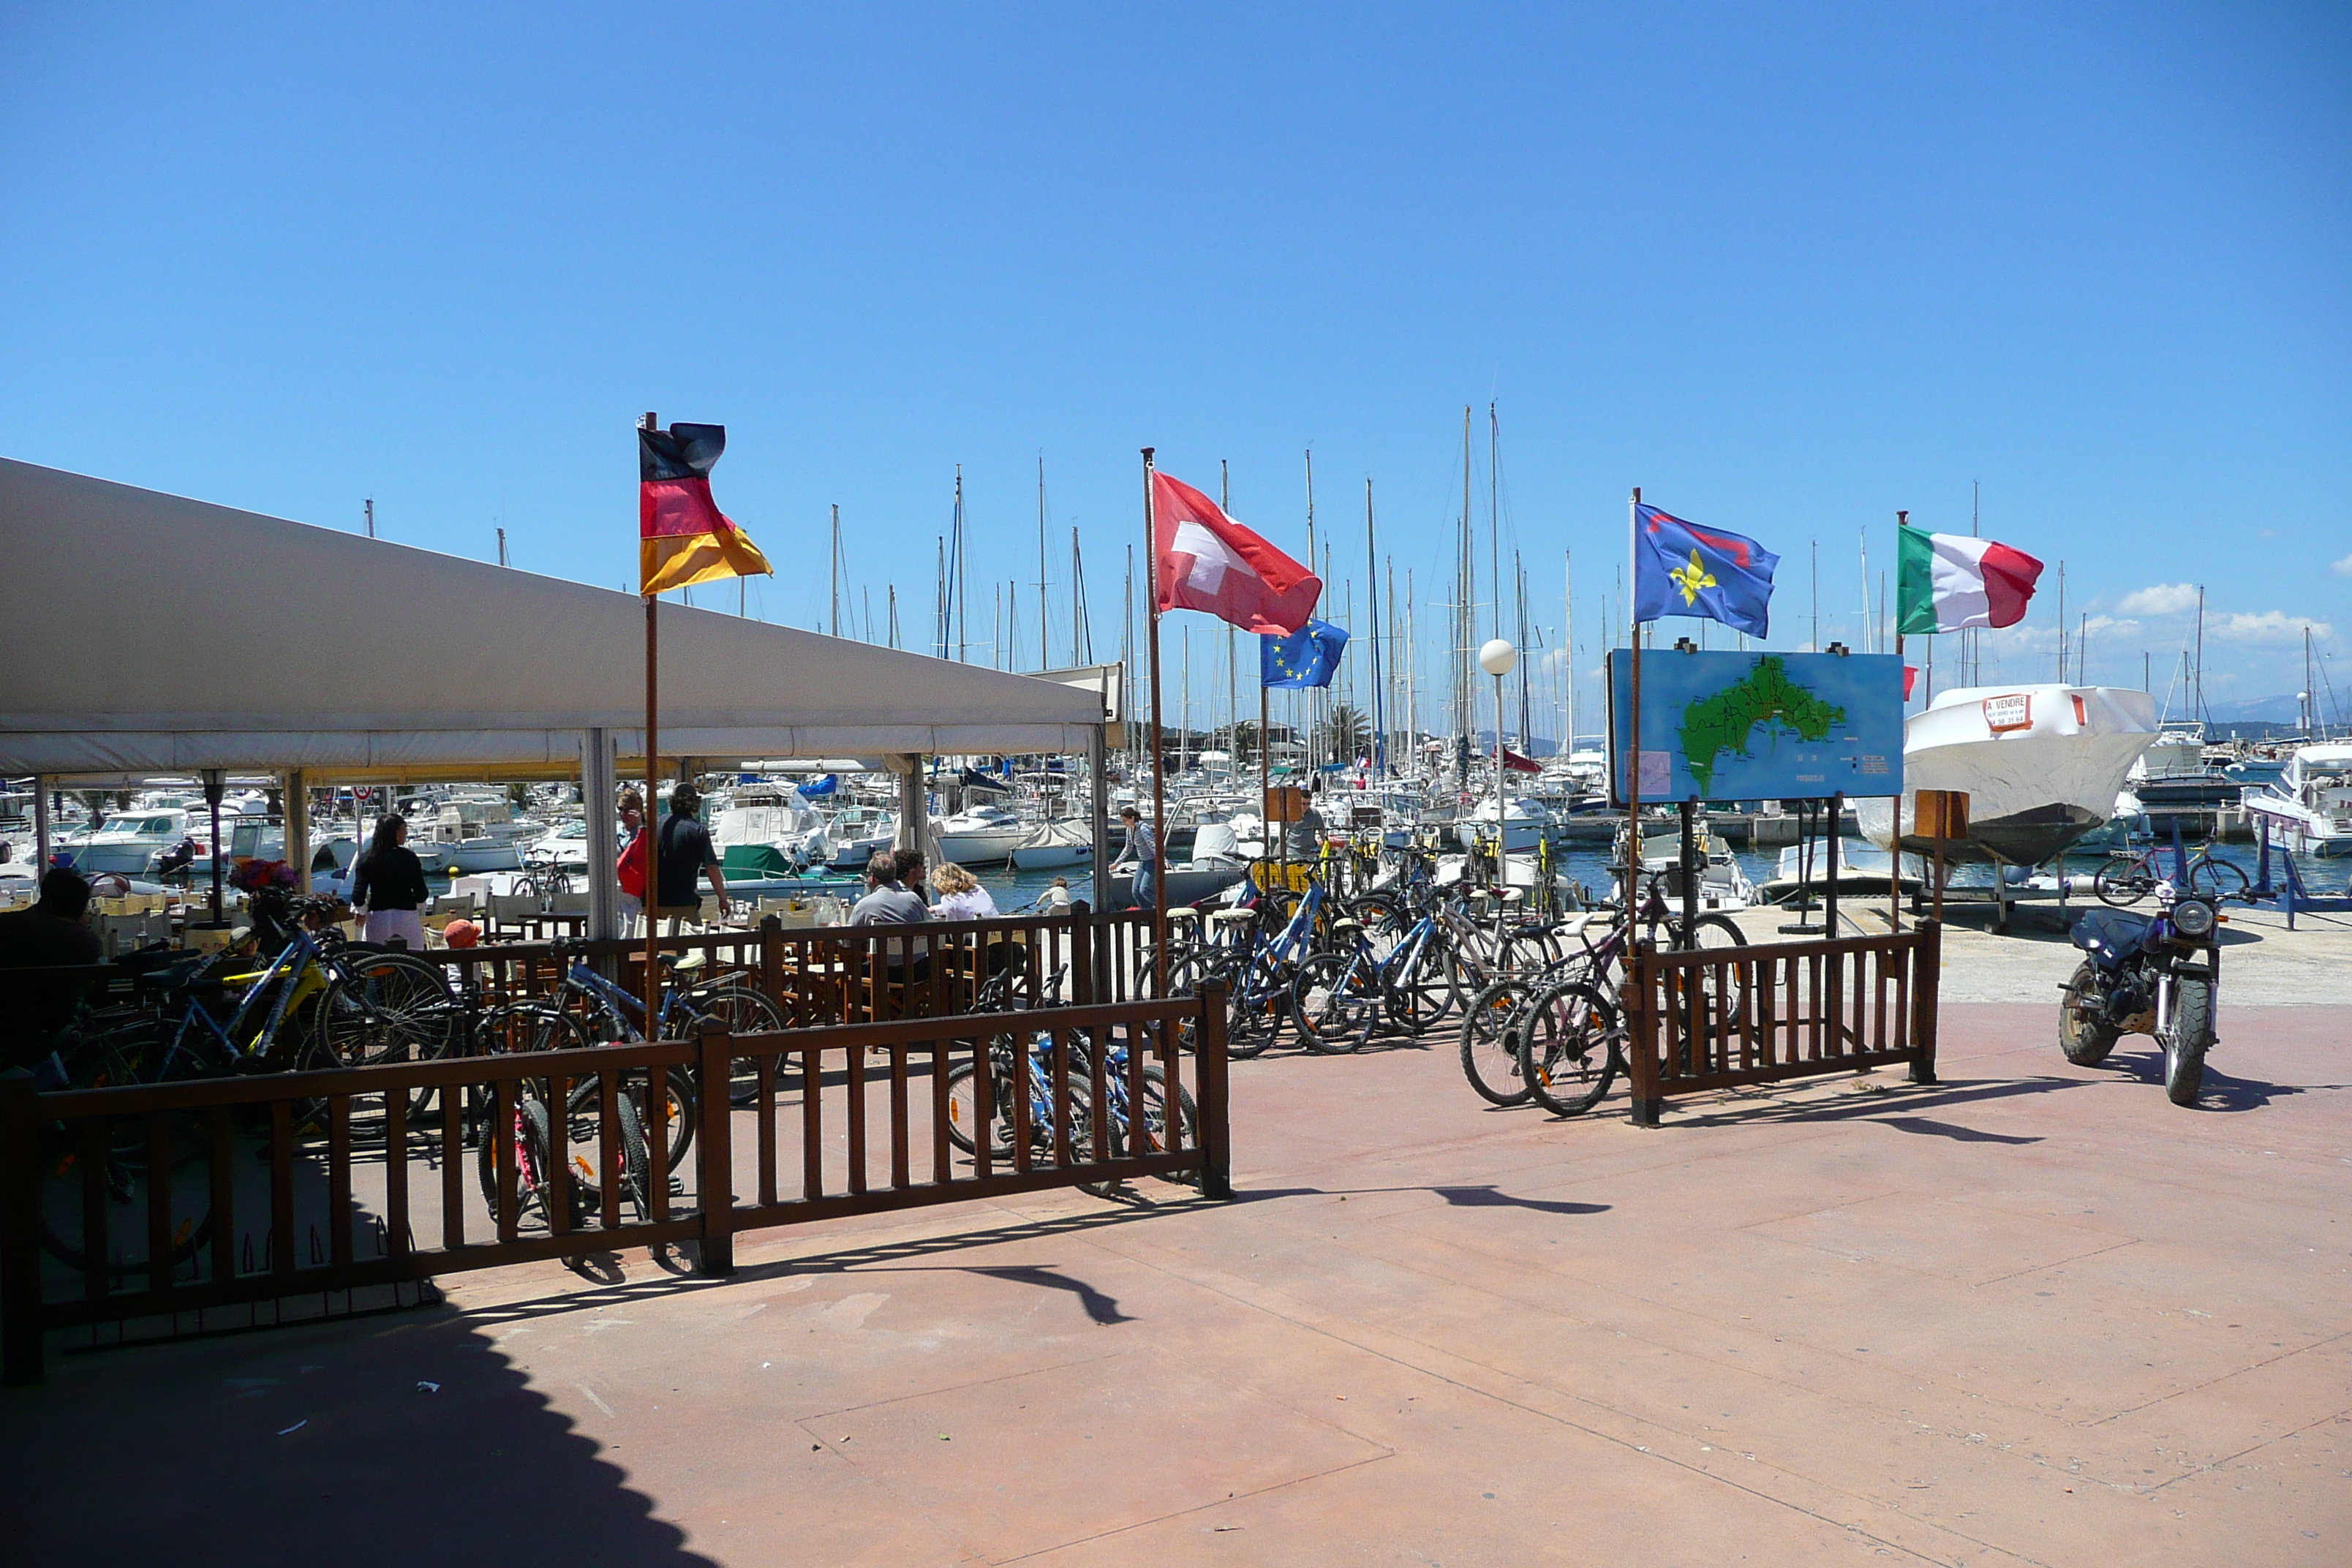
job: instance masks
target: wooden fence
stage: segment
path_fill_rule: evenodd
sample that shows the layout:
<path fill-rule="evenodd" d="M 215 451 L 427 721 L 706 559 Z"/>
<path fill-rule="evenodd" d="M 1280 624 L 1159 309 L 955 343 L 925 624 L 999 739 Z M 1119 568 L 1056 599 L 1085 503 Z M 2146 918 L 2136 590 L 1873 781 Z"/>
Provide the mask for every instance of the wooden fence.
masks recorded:
<path fill-rule="evenodd" d="M 659 951 L 685 959 L 699 958 L 693 983 L 730 978 L 756 986 L 775 1005 L 787 1026 L 797 1028 L 965 1013 L 987 982 L 1011 969 L 1005 987 L 1017 1005 L 1029 1007 L 1139 999 L 1150 992 L 1150 974 L 1140 956 L 1150 930 L 1150 911 L 1094 912 L 1079 901 L 1067 912 L 904 926 L 786 928 L 772 914 L 755 928 L 681 934 L 658 938 Z M 513 1001 L 544 996 L 560 986 L 562 955 L 576 954 L 612 976 L 634 995 L 643 995 L 644 942 L 634 940 L 516 942 L 428 951 L 419 955 L 447 967 L 457 982 Z"/>
<path fill-rule="evenodd" d="M 1637 943 L 1622 991 L 1634 1121 L 1654 1126 L 1668 1096 L 1907 1062 L 1913 1082 L 1935 1082 L 1940 926 L 1930 920 L 1907 931 L 1880 936 L 1713 950 L 1660 951 L 1646 942 Z"/>
<path fill-rule="evenodd" d="M 1213 986 L 1193 999 L 1102 1004 L 732 1035 L 711 1024 L 696 1039 L 39 1094 L 22 1070 L 0 1076 L 0 1346 L 7 1383 L 38 1381 L 47 1331 L 183 1314 L 299 1295 L 349 1290 L 523 1261 L 690 1243 L 702 1273 L 731 1273 L 734 1233 L 812 1220 L 1144 1177 L 1188 1178 L 1213 1198 L 1231 1195 L 1223 998 Z M 672 1179 L 645 1183 L 645 1212 L 624 1218 L 620 1169 L 620 1097 L 656 1076 L 684 1094 L 636 1092 L 649 1149 L 685 1145 Z M 547 1184 L 527 1207 L 513 1136 L 485 1138 L 488 1129 L 513 1127 L 523 1095 L 572 1112 L 547 1117 Z"/>

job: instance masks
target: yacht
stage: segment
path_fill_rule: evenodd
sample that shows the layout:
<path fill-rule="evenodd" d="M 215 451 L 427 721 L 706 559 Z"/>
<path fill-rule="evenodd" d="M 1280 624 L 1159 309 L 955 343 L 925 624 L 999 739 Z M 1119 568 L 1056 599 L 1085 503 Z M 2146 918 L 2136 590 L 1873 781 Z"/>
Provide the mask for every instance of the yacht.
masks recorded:
<path fill-rule="evenodd" d="M 947 861 L 965 866 L 1003 864 L 1031 834 L 1031 826 L 1005 807 L 991 805 L 979 805 L 939 820 L 935 825 L 940 856 Z"/>
<path fill-rule="evenodd" d="M 2290 850 L 2321 857 L 2352 856 L 2352 743 L 2338 742 L 2304 745 L 2292 753 L 2280 778 L 2260 789 L 2247 788 L 2242 800 L 2250 817 Z"/>
<path fill-rule="evenodd" d="M 1554 813 L 1539 800 L 1521 797 L 1509 800 L 1502 816 L 1504 848 L 1511 854 L 1529 853 L 1538 847 L 1556 821 Z M 1491 847 L 1496 836 L 1498 805 L 1496 797 L 1488 795 L 1457 820 L 1456 836 L 1464 840 L 1465 848 L 1473 841 L 1482 847 Z"/>
<path fill-rule="evenodd" d="M 1092 858 L 1092 837 L 1083 824 L 1073 817 L 1040 823 L 1010 853 L 1011 865 L 1018 870 L 1055 869 L 1087 864 Z"/>
<path fill-rule="evenodd" d="M 201 833 L 209 837 L 209 823 L 200 823 L 186 809 L 173 809 L 129 813 L 105 821 L 79 839 L 59 841 L 56 847 L 86 877 L 110 873 L 144 875 L 158 853 L 168 850 Z M 199 849 L 205 847 L 205 839 L 198 838 Z"/>
<path fill-rule="evenodd" d="M 728 795 L 712 826 L 711 837 L 730 879 L 740 876 L 792 876 L 834 860 L 834 841 L 826 820 L 793 785 L 776 783 L 757 783 L 739 785 Z"/>
<path fill-rule="evenodd" d="M 1860 833 L 1883 850 L 1895 847 L 1899 809 L 1900 847 L 1907 853 L 1931 854 L 1936 846 L 1913 832 L 1918 789 L 1959 791 L 1969 795 L 1969 837 L 1945 842 L 1947 861 L 2033 866 L 2047 861 L 2111 818 L 2130 770 L 2158 735 L 2154 700 L 2147 691 L 2041 684 L 1957 689 L 1937 694 L 1931 706 L 1906 720 L 1902 797 L 1865 797 L 1853 804 Z"/>
<path fill-rule="evenodd" d="M 502 795 L 478 794 L 456 796 L 442 803 L 429 832 L 421 836 L 412 831 L 412 839 L 421 837 L 438 850 L 440 866 L 455 875 L 520 869 L 522 863 L 518 839 L 526 830 L 514 820 L 509 805 Z M 412 842 L 410 847 L 423 857 L 425 846 Z"/>
<path fill-rule="evenodd" d="M 827 824 L 827 837 L 832 849 L 830 868 L 838 872 L 862 875 L 874 853 L 894 847 L 897 823 L 895 814 L 876 806 L 850 805 L 840 808 Z"/>

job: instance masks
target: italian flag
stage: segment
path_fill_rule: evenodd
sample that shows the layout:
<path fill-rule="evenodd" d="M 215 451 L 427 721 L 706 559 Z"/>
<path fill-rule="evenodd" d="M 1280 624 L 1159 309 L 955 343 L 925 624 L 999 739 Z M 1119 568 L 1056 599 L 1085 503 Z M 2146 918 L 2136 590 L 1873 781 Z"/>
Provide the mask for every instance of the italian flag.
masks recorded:
<path fill-rule="evenodd" d="M 2043 563 L 2010 546 L 1989 540 L 1929 532 L 1905 525 L 1899 527 L 1898 633 L 1908 635 L 2011 626 L 2023 618 Z"/>

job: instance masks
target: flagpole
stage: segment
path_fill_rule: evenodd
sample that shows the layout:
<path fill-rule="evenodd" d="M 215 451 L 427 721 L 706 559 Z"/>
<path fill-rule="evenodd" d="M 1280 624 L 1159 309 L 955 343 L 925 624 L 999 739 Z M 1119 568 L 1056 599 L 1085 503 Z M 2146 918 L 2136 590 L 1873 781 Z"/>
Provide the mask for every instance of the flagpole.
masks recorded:
<path fill-rule="evenodd" d="M 1150 674 L 1153 775 L 1153 995 L 1164 997 L 1167 994 L 1168 956 L 1167 900 L 1164 842 L 1164 751 L 1162 742 L 1161 670 L 1157 574 L 1156 525 L 1153 484 L 1155 447 L 1141 447 L 1144 483 Z"/>
<path fill-rule="evenodd" d="M 1639 735 L 1641 645 L 1638 593 L 1629 595 L 1631 642 L 1629 679 L 1629 773 L 1627 784 L 1629 830 L 1623 916 L 1627 931 L 1633 930 L 1642 847 L 1639 826 L 1641 754 Z M 1637 577 L 1638 512 L 1641 498 L 1641 487 L 1633 487 L 1629 506 L 1629 576 Z"/>
<path fill-rule="evenodd" d="M 644 997 L 646 1038 L 657 1037 L 659 978 L 656 912 L 659 907 L 658 855 L 660 824 L 657 790 L 658 757 L 657 734 L 657 595 L 643 594 L 646 621 L 645 756 L 646 779 L 645 829 L 646 837 L 646 890 L 641 904 L 646 947 Z M 647 431 L 658 428 L 657 415 L 648 411 L 641 426 Z"/>
<path fill-rule="evenodd" d="M 1901 817 L 1902 796 L 1898 794 L 1894 802 L 1893 816 L 1895 827 L 1891 849 L 1890 893 L 1890 927 L 1896 933 L 1901 931 L 1900 894 L 1901 839 L 1903 836 Z M 1898 662 L 1898 672 L 1902 671 L 1905 643 L 1899 599 L 1900 587 L 1898 578 L 1898 604 L 1895 622 L 1895 650 Z M 1907 510 L 1897 510 L 1898 529 L 1896 558 L 1899 573 L 1902 558 L 1902 530 L 1907 526 Z M 1882 609 L 1885 595 L 1882 589 Z"/>

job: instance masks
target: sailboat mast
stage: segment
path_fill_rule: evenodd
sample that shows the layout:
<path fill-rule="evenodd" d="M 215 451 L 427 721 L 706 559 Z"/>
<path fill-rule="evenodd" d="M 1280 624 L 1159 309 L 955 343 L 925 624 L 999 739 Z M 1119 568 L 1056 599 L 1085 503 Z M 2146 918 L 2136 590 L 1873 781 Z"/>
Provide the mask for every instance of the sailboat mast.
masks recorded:
<path fill-rule="evenodd" d="M 1381 629 L 1373 484 L 1369 475 L 1366 481 L 1366 506 L 1369 641 L 1370 665 L 1370 680 L 1372 702 L 1372 771 L 1379 775 L 1386 774 L 1385 695 L 1382 684 L 1382 664 L 1380 641 Z"/>
<path fill-rule="evenodd" d="M 1048 644 L 1048 590 L 1046 557 L 1046 500 L 1042 452 L 1038 459 L 1038 496 L 1040 577 L 1037 584 L 1040 616 L 1040 671 L 1049 668 L 1051 664 Z"/>
<path fill-rule="evenodd" d="M 841 549 L 838 507 L 836 503 L 832 506 L 830 565 L 831 578 L 830 613 L 828 629 L 829 635 L 838 637 L 840 630 L 840 580 Z"/>
<path fill-rule="evenodd" d="M 1562 658 L 1566 687 L 1564 710 L 1564 721 L 1566 731 L 1564 754 L 1570 756 L 1574 754 L 1577 725 L 1576 660 L 1573 629 L 1572 594 L 1573 590 L 1572 551 L 1564 551 L 1563 611 L 1564 615 Z"/>

